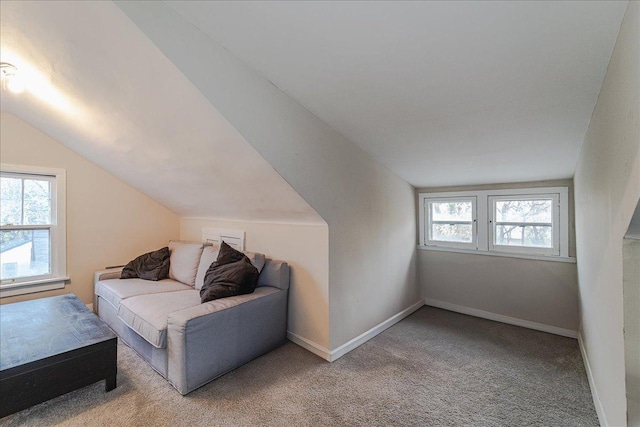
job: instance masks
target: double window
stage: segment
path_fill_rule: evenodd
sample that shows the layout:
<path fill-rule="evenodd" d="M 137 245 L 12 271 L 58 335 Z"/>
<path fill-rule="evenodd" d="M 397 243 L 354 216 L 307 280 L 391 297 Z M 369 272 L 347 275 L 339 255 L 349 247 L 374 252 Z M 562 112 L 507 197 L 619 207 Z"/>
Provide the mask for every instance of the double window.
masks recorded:
<path fill-rule="evenodd" d="M 504 190 L 489 190 L 448 193 L 421 193 L 419 197 L 420 207 L 420 245 L 427 248 L 444 248 L 519 255 L 568 257 L 568 189 L 563 187 Z"/>
<path fill-rule="evenodd" d="M 66 278 L 65 199 L 65 174 L 63 170 L 8 165 L 2 164 L 0 174 L 0 296 L 8 296 L 63 287 Z"/>

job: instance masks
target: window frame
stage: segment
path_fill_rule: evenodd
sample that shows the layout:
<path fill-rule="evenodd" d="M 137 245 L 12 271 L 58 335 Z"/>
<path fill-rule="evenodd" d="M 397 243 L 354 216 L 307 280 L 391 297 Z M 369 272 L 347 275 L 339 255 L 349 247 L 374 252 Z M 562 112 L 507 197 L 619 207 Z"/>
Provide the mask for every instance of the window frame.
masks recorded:
<path fill-rule="evenodd" d="M 477 249 L 477 217 L 476 213 L 477 209 L 477 198 L 472 196 L 458 197 L 455 196 L 451 197 L 440 197 L 426 198 L 424 204 L 429 205 L 430 203 L 447 202 L 472 202 L 472 217 L 471 221 L 472 229 L 472 242 L 457 242 L 437 240 L 432 239 L 432 225 L 434 222 L 431 217 L 431 209 L 423 205 L 423 217 L 426 224 L 426 227 L 423 233 L 425 245 L 437 247 L 457 248 L 470 249 Z M 459 221 L 454 221 L 452 222 L 456 223 Z"/>
<path fill-rule="evenodd" d="M 418 196 L 419 210 L 419 249 L 448 251 L 510 257 L 551 260 L 565 262 L 575 262 L 575 258 L 569 257 L 569 210 L 568 187 L 562 186 L 560 187 L 540 187 L 485 190 L 454 191 L 450 192 L 420 192 Z M 557 197 L 557 207 L 554 202 L 553 220 L 558 224 L 554 229 L 554 249 L 541 248 L 522 247 L 503 245 L 493 245 L 493 215 L 492 204 L 494 200 L 509 198 L 529 198 L 533 199 L 553 196 Z M 477 248 L 463 248 L 447 245 L 435 244 L 427 239 L 428 226 L 426 204 L 428 200 L 458 198 L 464 198 L 476 197 L 476 228 Z"/>
<path fill-rule="evenodd" d="M 66 273 L 66 171 L 62 169 L 20 165 L 16 165 L 1 163 L 0 170 L 3 175 L 14 175 L 21 178 L 32 177 L 37 180 L 45 178 L 51 182 L 51 224 L 43 225 L 0 225 L 0 230 L 23 230 L 48 229 L 50 241 L 50 273 L 46 275 L 33 276 L 0 280 L 0 298 L 62 288 L 69 279 Z"/>

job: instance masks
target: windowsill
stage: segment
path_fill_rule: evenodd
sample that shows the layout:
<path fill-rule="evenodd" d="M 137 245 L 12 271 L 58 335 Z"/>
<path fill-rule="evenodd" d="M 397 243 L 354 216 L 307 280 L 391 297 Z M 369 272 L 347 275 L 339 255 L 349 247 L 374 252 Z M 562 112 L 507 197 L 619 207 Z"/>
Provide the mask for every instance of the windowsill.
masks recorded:
<path fill-rule="evenodd" d="M 451 252 L 469 254 L 488 256 L 513 258 L 535 260 L 576 264 L 576 257 L 549 256 L 541 255 L 522 254 L 487 251 L 474 250 L 455 248 L 449 248 L 429 246 L 418 246 L 419 250 L 437 251 L 446 252 Z"/>
<path fill-rule="evenodd" d="M 0 286 L 0 298 L 8 297 L 32 293 L 65 288 L 65 283 L 71 279 L 68 277 L 60 277 L 58 278 L 53 278 L 24 282 L 5 284 Z"/>

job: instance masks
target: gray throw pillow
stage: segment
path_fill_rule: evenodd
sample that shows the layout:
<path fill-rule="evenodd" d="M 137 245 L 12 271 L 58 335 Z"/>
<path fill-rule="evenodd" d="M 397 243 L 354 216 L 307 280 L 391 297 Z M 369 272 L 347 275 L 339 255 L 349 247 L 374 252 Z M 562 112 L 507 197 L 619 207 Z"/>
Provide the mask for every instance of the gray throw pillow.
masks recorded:
<path fill-rule="evenodd" d="M 167 278 L 169 274 L 170 258 L 170 252 L 168 247 L 163 248 L 152 252 L 146 253 L 129 262 L 123 269 L 121 275 L 120 279 L 139 278 L 146 280 L 156 281 Z"/>
<path fill-rule="evenodd" d="M 248 257 L 244 254 L 232 248 L 224 242 L 222 242 L 217 259 L 214 261 L 206 272 L 203 285 L 200 291 L 201 301 L 203 303 L 217 299 L 232 296 L 253 293 L 257 284 L 259 274 L 257 268 L 253 266 Z"/>

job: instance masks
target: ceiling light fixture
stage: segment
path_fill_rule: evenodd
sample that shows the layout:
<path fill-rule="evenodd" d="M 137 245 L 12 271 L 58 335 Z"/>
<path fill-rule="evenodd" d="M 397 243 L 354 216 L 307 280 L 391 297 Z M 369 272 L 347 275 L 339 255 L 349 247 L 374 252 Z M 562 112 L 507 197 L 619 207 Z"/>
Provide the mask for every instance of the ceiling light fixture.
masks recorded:
<path fill-rule="evenodd" d="M 0 78 L 2 81 L 2 86 L 12 92 L 16 93 L 20 93 L 24 91 L 25 85 L 23 80 L 18 73 L 17 67 L 12 64 L 5 62 L 0 62 Z"/>
<path fill-rule="evenodd" d="M 2 49 L 0 60 L 0 69 L 1 87 L 4 95 L 4 90 L 18 93 L 24 91 L 33 96 L 22 98 L 20 102 L 34 102 L 33 97 L 48 104 L 63 113 L 77 116 L 81 113 L 78 108 L 64 92 L 54 86 L 49 78 L 32 65 L 13 52 L 7 49 Z"/>

